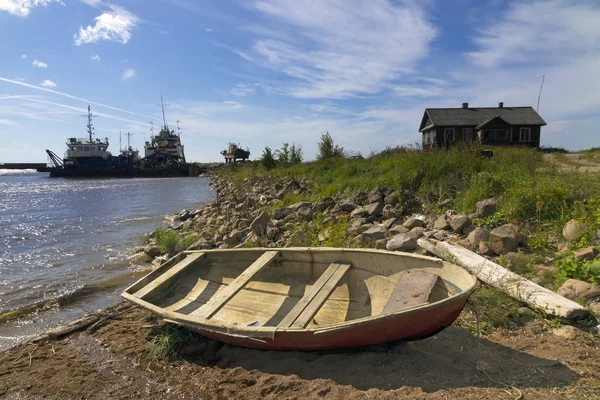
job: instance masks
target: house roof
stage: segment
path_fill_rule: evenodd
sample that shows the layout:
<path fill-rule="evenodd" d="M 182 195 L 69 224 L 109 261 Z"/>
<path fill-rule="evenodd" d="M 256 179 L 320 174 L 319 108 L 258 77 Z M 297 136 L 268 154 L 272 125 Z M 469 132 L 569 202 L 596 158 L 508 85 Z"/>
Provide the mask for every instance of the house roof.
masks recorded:
<path fill-rule="evenodd" d="M 426 108 L 419 130 L 422 131 L 437 126 L 477 126 L 490 121 L 496 117 L 500 117 L 510 125 L 546 125 L 546 123 L 536 111 L 530 106 L 524 107 L 512 107 L 466 108 Z"/>

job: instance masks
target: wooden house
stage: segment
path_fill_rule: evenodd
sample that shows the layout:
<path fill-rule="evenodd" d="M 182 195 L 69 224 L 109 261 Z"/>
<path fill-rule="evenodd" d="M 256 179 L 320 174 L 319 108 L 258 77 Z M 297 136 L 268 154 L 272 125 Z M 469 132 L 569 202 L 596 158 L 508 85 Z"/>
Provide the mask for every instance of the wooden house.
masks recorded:
<path fill-rule="evenodd" d="M 497 107 L 470 108 L 468 103 L 463 103 L 461 108 L 426 108 L 418 131 L 422 133 L 422 145 L 424 149 L 439 147 L 448 147 L 460 141 L 471 142 L 477 141 L 484 145 L 515 146 L 539 147 L 541 129 L 546 123 L 531 106 L 521 107 L 505 107 L 501 101 Z"/>

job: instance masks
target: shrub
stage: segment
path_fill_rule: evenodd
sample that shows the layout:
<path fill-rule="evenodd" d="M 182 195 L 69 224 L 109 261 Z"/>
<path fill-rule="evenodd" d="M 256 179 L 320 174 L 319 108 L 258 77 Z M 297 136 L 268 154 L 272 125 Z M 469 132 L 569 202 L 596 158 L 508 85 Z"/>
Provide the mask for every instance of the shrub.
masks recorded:
<path fill-rule="evenodd" d="M 329 133 L 327 132 L 321 136 L 321 140 L 318 145 L 318 149 L 319 151 L 317 157 L 318 160 L 323 160 L 335 158 L 342 158 L 344 155 L 344 149 L 336 144 L 335 146 L 333 139 Z"/>
<path fill-rule="evenodd" d="M 155 231 L 155 238 L 157 242 L 158 246 L 163 253 L 170 255 L 174 255 L 178 250 L 178 246 L 181 240 L 181 239 L 178 233 L 170 229 L 160 228 Z"/>
<path fill-rule="evenodd" d="M 276 161 L 272 153 L 271 149 L 267 146 L 263 151 L 262 155 L 260 159 L 261 164 L 268 170 L 273 169 L 276 165 Z"/>

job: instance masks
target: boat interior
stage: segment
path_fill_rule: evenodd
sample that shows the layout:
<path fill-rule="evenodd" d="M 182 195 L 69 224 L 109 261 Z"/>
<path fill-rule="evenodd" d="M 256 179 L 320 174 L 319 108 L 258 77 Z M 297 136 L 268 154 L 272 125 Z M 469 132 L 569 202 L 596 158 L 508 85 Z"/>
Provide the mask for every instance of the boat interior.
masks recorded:
<path fill-rule="evenodd" d="M 189 251 L 181 253 L 133 285 L 125 291 L 134 302 L 150 304 L 173 315 L 183 315 L 203 323 L 230 326 L 280 329 L 304 329 L 319 328 L 349 321 L 404 311 L 440 301 L 472 289 L 475 279 L 461 268 L 434 258 L 411 254 L 368 249 L 288 248 L 284 249 L 250 249 Z"/>

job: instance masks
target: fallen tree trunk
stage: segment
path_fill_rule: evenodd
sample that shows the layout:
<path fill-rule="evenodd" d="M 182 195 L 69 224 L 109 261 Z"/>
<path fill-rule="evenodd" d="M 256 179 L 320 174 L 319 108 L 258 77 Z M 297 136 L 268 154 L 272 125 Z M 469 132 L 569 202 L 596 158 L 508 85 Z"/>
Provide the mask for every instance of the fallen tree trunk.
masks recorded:
<path fill-rule="evenodd" d="M 421 237 L 417 243 L 424 249 L 445 260 L 460 266 L 475 276 L 480 280 L 500 290 L 514 298 L 546 313 L 566 321 L 571 321 L 591 316 L 590 312 L 579 304 L 555 293 L 517 274 L 462 247 L 444 242 L 436 242 Z"/>
<path fill-rule="evenodd" d="M 54 329 L 47 332 L 33 339 L 32 338 L 32 342 L 37 342 L 41 340 L 50 339 L 57 339 L 65 336 L 71 333 L 85 329 L 89 326 L 99 321 L 99 316 L 95 315 L 89 315 L 71 322 L 67 324 Z"/>

